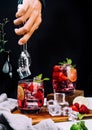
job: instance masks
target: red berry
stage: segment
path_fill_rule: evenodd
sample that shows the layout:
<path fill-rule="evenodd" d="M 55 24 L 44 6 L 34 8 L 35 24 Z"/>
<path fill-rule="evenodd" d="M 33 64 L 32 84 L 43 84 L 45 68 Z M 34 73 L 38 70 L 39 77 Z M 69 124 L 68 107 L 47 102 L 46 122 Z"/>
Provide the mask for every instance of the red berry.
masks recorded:
<path fill-rule="evenodd" d="M 33 86 L 34 88 L 33 83 L 30 83 L 29 87 L 29 91 L 33 92 Z"/>
<path fill-rule="evenodd" d="M 78 112 L 79 111 L 77 107 L 74 105 L 71 106 L 71 107 L 73 111 L 77 111 Z"/>
<path fill-rule="evenodd" d="M 82 104 L 79 109 L 79 113 L 84 114 L 88 114 L 89 113 L 89 109 L 83 104 Z"/>
<path fill-rule="evenodd" d="M 61 72 L 59 74 L 59 81 L 67 80 L 67 76 L 65 75 Z"/>
<path fill-rule="evenodd" d="M 74 103 L 74 104 L 78 109 L 79 111 L 79 103 Z"/>
<path fill-rule="evenodd" d="M 57 79 L 58 79 L 59 73 L 60 72 L 53 72 L 52 77 L 52 78 Z"/>
<path fill-rule="evenodd" d="M 62 66 L 56 65 L 53 67 L 53 71 L 60 71 L 60 67 Z"/>

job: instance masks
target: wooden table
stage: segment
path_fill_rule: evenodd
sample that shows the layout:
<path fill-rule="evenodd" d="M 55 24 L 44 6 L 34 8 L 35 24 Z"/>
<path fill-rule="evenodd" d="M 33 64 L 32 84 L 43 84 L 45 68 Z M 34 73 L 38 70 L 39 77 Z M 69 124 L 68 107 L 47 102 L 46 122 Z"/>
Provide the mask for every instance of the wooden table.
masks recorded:
<path fill-rule="evenodd" d="M 54 122 L 61 122 L 68 121 L 68 117 L 66 116 L 52 116 L 46 111 L 46 107 L 44 107 L 42 111 L 43 112 L 41 112 L 37 114 L 24 114 L 19 111 L 20 110 L 16 110 L 12 113 L 15 114 L 21 114 L 25 115 L 30 118 L 32 118 L 32 122 L 33 120 L 32 124 L 36 124 L 40 122 L 42 120 L 51 118 Z"/>
<path fill-rule="evenodd" d="M 36 124 L 38 123 L 42 120 L 51 118 L 54 122 L 64 122 L 68 121 L 68 117 L 66 116 L 51 116 L 47 111 L 47 110 L 46 106 L 44 106 L 41 112 L 37 114 L 24 114 L 20 112 L 22 111 L 17 110 L 13 111 L 13 114 L 21 114 L 25 115 L 30 118 L 32 118 L 32 119 L 33 122 L 31 123 Z M 68 95 L 67 99 L 70 100 L 70 104 L 71 104 L 73 99 L 77 96 L 81 96 L 79 95 L 83 96 L 84 95 L 84 91 L 80 90 L 76 90 L 74 94 L 72 95 Z M 86 119 L 87 118 L 91 117 L 92 119 L 92 110 L 90 110 L 89 114 L 86 115 Z M 52 99 L 53 98 L 53 94 L 49 94 L 48 96 L 49 100 L 51 98 Z"/>
<path fill-rule="evenodd" d="M 20 110 L 16 110 L 12 113 L 15 114 L 21 114 L 25 115 L 30 118 L 32 118 L 32 123 L 33 125 L 38 123 L 42 120 L 51 118 L 54 122 L 64 122 L 68 121 L 68 116 L 52 116 L 46 111 L 46 107 L 43 107 L 42 112 L 41 112 L 37 114 L 24 114 L 19 111 Z M 87 113 L 84 119 L 89 119 L 91 117 L 92 119 L 92 111 L 91 109 L 88 115 Z"/>

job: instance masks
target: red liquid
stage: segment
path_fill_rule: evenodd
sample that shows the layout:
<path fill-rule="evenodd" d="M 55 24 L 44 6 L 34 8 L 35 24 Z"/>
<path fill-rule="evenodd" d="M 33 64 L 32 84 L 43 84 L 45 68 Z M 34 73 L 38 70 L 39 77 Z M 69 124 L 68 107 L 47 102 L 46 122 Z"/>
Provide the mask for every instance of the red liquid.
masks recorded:
<path fill-rule="evenodd" d="M 35 113 L 41 111 L 42 106 L 43 108 L 44 100 L 44 88 L 43 83 L 36 82 L 24 80 L 22 81 L 20 81 L 18 85 L 17 97 L 18 101 L 18 107 L 22 112 L 26 112 Z"/>
<path fill-rule="evenodd" d="M 53 67 L 52 80 L 53 88 L 54 92 L 63 92 L 67 94 L 75 92 L 74 91 L 74 90 L 76 87 L 77 73 L 75 68 L 74 68 L 70 65 L 60 66 L 62 65 L 56 65 Z"/>

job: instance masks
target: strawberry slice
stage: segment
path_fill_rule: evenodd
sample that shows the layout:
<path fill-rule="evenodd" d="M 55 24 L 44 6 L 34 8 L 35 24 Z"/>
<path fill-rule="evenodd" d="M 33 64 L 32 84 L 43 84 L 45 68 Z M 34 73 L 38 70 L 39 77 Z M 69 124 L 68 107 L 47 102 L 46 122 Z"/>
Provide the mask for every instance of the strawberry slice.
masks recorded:
<path fill-rule="evenodd" d="M 53 68 L 53 71 L 57 72 L 55 71 L 60 71 L 61 67 L 59 65 L 55 65 Z"/>

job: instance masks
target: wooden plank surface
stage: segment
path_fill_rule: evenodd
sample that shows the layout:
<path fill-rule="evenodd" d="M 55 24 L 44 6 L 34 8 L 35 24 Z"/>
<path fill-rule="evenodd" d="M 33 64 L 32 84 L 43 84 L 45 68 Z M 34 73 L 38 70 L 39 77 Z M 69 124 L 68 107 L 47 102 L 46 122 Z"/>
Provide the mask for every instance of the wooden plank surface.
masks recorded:
<path fill-rule="evenodd" d="M 46 111 L 46 107 L 44 107 L 42 111 L 43 112 L 41 112 L 37 114 L 24 114 L 19 111 L 20 110 L 16 110 L 12 113 L 15 114 L 21 114 L 25 115 L 30 118 L 32 118 L 32 122 L 33 120 L 32 124 L 36 124 L 40 122 L 42 120 L 51 118 L 54 122 L 63 122 L 68 121 L 68 117 L 66 116 L 52 116 Z M 89 118 L 88 119 L 91 117 L 92 119 L 92 109 L 91 111 L 90 109 L 89 114 L 86 114 L 84 119 L 87 118 L 85 119 Z"/>
<path fill-rule="evenodd" d="M 40 113 L 36 114 L 24 114 L 25 115 L 30 118 L 32 118 L 32 120 L 33 122 L 31 123 L 36 124 L 40 122 L 40 121 L 46 119 L 50 118 L 55 122 L 63 122 L 68 121 L 68 117 L 66 116 L 52 116 L 46 111 L 46 107 L 43 107 L 42 111 Z M 84 95 L 84 91 L 80 90 L 75 90 L 75 93 L 72 95 L 68 95 L 68 97 L 67 98 L 70 105 L 72 104 L 72 100 L 77 96 L 81 95 L 82 97 Z M 92 119 L 92 110 L 90 110 L 89 114 L 86 115 L 85 118 L 90 118 L 91 117 Z M 48 100 L 53 99 L 53 94 L 50 94 L 47 96 Z M 15 114 L 22 114 L 24 113 L 22 113 L 18 110 L 16 110 L 12 113 Z"/>
<path fill-rule="evenodd" d="M 51 118 L 54 122 L 61 122 L 68 121 L 68 117 L 66 116 L 51 116 L 48 112 L 44 111 L 43 111 L 37 114 L 24 114 L 19 111 L 20 110 L 16 110 L 12 113 L 15 114 L 21 114 L 25 115 L 30 118 L 32 118 L 32 122 L 33 120 L 32 124 L 37 124 L 38 123 L 42 120 Z"/>

